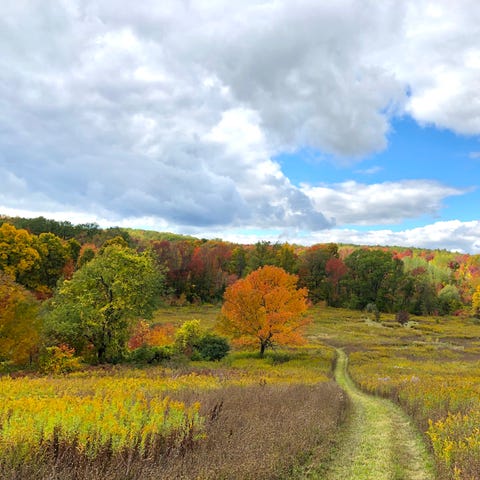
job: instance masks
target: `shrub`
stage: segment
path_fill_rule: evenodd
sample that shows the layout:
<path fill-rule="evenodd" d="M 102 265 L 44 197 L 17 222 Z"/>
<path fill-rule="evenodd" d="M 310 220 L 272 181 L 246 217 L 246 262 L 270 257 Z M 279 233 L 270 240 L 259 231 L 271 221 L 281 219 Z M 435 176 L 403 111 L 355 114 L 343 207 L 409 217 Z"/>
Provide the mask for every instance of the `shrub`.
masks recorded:
<path fill-rule="evenodd" d="M 213 361 L 221 359 L 227 355 L 230 349 L 230 347 L 226 338 L 216 335 L 212 333 L 205 333 L 200 339 L 196 347 L 197 352 L 203 360 Z"/>
<path fill-rule="evenodd" d="M 177 331 L 175 337 L 175 347 L 177 351 L 185 355 L 189 358 L 194 358 L 198 345 L 203 334 L 199 320 L 191 320 L 183 323 L 181 327 Z"/>
<path fill-rule="evenodd" d="M 408 312 L 404 310 L 401 310 L 397 312 L 395 317 L 397 322 L 401 324 L 401 325 L 405 325 L 408 323 L 409 319 L 409 314 Z"/>
<path fill-rule="evenodd" d="M 68 373 L 82 368 L 81 359 L 74 356 L 75 350 L 67 345 L 63 344 L 58 346 L 47 347 L 41 356 L 39 362 L 40 372 L 51 374 L 55 374 Z"/>
<path fill-rule="evenodd" d="M 130 352 L 129 360 L 136 363 L 147 363 L 152 364 L 171 359 L 173 354 L 173 348 L 170 346 L 148 346 L 144 345 Z"/>
<path fill-rule="evenodd" d="M 201 328 L 199 320 L 192 320 L 184 322 L 177 331 L 175 337 L 175 350 L 192 360 L 218 360 L 224 357 L 228 352 L 230 348 L 226 339 L 210 332 L 206 332 Z"/>

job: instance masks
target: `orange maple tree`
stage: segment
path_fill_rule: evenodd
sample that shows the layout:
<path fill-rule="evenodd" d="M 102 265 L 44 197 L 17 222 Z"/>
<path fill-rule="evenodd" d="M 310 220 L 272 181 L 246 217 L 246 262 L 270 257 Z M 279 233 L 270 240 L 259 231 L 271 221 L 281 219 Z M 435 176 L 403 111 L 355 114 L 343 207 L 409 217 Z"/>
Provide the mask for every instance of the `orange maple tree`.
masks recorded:
<path fill-rule="evenodd" d="M 302 328 L 311 321 L 303 315 L 307 308 L 306 300 L 308 292 L 306 288 L 297 288 L 298 276 L 286 273 L 282 268 L 271 266 L 264 266 L 238 281 L 226 289 L 219 328 L 224 334 L 232 335 L 237 342 L 259 344 L 260 350 L 260 357 L 264 355 L 265 349 L 276 344 L 303 344 Z"/>

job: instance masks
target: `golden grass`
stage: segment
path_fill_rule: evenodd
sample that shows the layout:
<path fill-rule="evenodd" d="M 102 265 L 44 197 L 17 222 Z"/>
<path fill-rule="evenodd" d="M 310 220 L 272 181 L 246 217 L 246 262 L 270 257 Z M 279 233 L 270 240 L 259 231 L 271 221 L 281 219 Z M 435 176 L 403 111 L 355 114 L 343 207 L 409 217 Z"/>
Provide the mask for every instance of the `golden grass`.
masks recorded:
<path fill-rule="evenodd" d="M 122 366 L 94 368 L 61 376 L 11 378 L 7 376 L 0 378 L 0 478 L 75 479 L 233 478 L 279 478 L 306 461 L 314 451 L 319 460 L 327 456 L 329 443 L 343 417 L 346 406 L 340 390 L 330 379 L 334 354 L 331 348 L 314 345 L 303 348 L 286 349 L 270 352 L 261 360 L 255 352 L 234 352 L 221 362 L 199 362 L 134 369 Z M 164 319 L 170 323 L 174 317 L 180 322 L 187 317 L 183 310 Z M 212 309 L 208 309 L 207 315 L 212 322 Z M 198 311 L 188 313 L 198 318 Z"/>
<path fill-rule="evenodd" d="M 456 317 L 412 317 L 406 328 L 396 324 L 389 315 L 382 316 L 381 323 L 371 322 L 363 313 L 328 309 L 316 309 L 315 314 L 315 323 L 310 333 L 312 341 L 323 341 L 342 346 L 350 353 L 350 373 L 355 381 L 363 390 L 390 398 L 400 403 L 406 412 L 411 415 L 424 433 L 434 453 L 437 465 L 438 478 L 480 480 L 480 327 L 473 319 Z"/>

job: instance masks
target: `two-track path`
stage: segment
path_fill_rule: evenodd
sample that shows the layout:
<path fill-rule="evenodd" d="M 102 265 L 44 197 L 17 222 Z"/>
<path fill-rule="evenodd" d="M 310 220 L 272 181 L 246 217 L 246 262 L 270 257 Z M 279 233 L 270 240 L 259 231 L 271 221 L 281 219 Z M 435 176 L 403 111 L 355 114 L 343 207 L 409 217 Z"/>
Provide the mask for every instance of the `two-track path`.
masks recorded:
<path fill-rule="evenodd" d="M 340 438 L 339 444 L 328 470 L 322 478 L 329 480 L 434 480 L 433 463 L 419 433 L 414 428 L 408 418 L 400 408 L 390 401 L 369 395 L 359 390 L 348 375 L 347 368 L 348 356 L 341 350 L 337 350 L 338 357 L 335 375 L 336 380 L 348 395 L 352 404 L 351 412 Z"/>

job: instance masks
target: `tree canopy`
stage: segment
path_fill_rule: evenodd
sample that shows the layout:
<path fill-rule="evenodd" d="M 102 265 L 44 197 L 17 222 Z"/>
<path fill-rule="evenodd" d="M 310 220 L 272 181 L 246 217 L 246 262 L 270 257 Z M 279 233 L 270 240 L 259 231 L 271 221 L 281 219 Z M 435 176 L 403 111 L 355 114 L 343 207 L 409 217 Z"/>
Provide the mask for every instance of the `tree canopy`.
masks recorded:
<path fill-rule="evenodd" d="M 0 361 L 5 360 L 17 364 L 25 364 L 30 361 L 37 347 L 39 339 L 39 331 L 38 306 L 36 301 L 32 294 L 19 284 L 15 283 L 11 277 L 0 271 Z"/>
<path fill-rule="evenodd" d="M 80 350 L 88 346 L 92 349 L 99 362 L 112 361 L 121 358 L 131 328 L 138 317 L 149 317 L 156 307 L 163 288 L 163 274 L 155 266 L 154 262 L 148 252 L 139 254 L 130 249 L 115 244 L 109 246 L 74 274 L 71 280 L 66 280 L 53 297 L 50 307 L 51 311 L 47 318 L 49 330 L 62 340 Z"/>
<path fill-rule="evenodd" d="M 226 289 L 220 325 L 222 331 L 245 343 L 258 343 L 260 351 L 262 357 L 266 349 L 276 344 L 297 344 L 303 341 L 301 332 L 302 328 L 309 320 L 302 315 L 307 309 L 307 288 L 297 288 L 298 277 L 287 273 L 282 268 L 271 266 L 265 266 L 251 273 L 246 277 L 238 281 Z"/>

